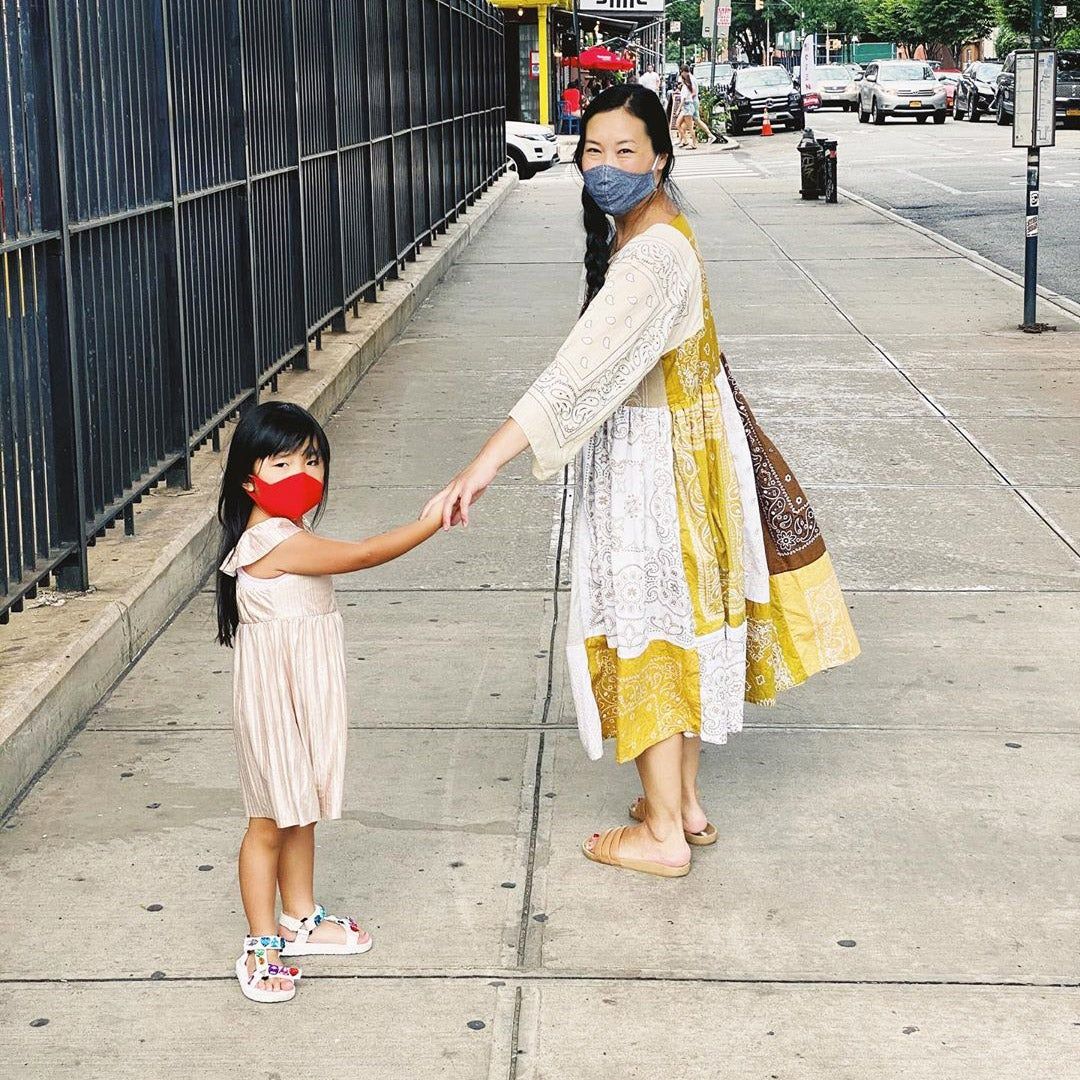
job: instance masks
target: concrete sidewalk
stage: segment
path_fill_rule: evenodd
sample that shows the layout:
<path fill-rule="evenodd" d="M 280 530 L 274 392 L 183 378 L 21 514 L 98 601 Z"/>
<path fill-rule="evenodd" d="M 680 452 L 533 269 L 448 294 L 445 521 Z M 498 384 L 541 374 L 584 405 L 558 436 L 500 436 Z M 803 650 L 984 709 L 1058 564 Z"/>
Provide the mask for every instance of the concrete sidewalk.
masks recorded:
<path fill-rule="evenodd" d="M 636 787 L 634 770 L 583 758 L 563 677 L 566 491 L 534 482 L 519 460 L 479 504 L 473 529 L 437 538 L 406 560 L 338 582 L 347 635 L 353 725 L 345 820 L 320 829 L 320 897 L 329 909 L 357 913 L 377 937 L 365 957 L 310 962 L 296 1003 L 270 1012 L 245 1004 L 228 973 L 244 929 L 233 869 L 243 822 L 231 751 L 229 654 L 212 645 L 212 596 L 205 590 L 176 619 L 0 830 L 0 908 L 9 915 L 0 989 L 0 1052 L 19 1078 L 295 1076 L 299 1078 L 590 1080 L 657 1077 L 966 1080 L 1075 1077 L 1080 1035 L 1078 940 L 1080 675 L 1080 325 L 1061 313 L 1057 335 L 1015 334 L 1016 287 L 860 205 L 801 204 L 787 179 L 694 175 L 684 182 L 709 270 L 721 339 L 744 390 L 816 503 L 865 651 L 858 661 L 750 714 L 746 732 L 705 753 L 702 790 L 721 841 L 698 855 L 690 878 L 665 882 L 597 867 L 580 857 L 579 840 L 596 827 L 621 823 Z M 325 532 L 360 536 L 407 518 L 469 456 L 559 344 L 578 307 L 580 241 L 573 181 L 552 176 L 521 185 L 330 424 L 335 480 Z"/>

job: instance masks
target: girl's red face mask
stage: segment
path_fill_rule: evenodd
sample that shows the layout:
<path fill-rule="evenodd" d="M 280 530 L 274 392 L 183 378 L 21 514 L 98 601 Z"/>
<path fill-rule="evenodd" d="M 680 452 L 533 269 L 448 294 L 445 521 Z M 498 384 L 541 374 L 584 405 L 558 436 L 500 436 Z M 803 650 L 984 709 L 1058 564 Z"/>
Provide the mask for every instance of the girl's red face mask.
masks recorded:
<path fill-rule="evenodd" d="M 322 481 L 306 472 L 299 472 L 277 482 L 269 483 L 254 475 L 250 477 L 255 490 L 249 493 L 254 503 L 272 517 L 281 517 L 296 521 L 318 505 L 322 498 L 324 486 Z"/>

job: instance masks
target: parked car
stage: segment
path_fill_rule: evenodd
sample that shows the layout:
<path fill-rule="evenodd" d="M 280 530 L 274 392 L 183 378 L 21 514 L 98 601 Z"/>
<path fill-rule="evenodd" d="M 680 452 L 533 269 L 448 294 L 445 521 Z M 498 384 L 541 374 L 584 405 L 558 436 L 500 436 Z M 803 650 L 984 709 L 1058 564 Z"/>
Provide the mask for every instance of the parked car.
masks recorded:
<path fill-rule="evenodd" d="M 858 89 L 851 71 L 846 65 L 819 65 L 813 69 L 813 93 L 818 96 L 820 107 L 838 106 L 845 112 L 855 110 L 858 100 Z"/>
<path fill-rule="evenodd" d="M 1057 84 L 1055 106 L 1055 123 L 1067 125 L 1080 124 L 1080 50 L 1060 50 L 1056 53 L 1057 61 Z M 1015 76 L 1015 52 L 1010 52 L 1007 57 L 997 84 L 997 92 L 993 106 L 997 123 L 1002 126 L 1011 124 L 1014 111 Z"/>
<path fill-rule="evenodd" d="M 557 139 L 552 129 L 546 126 L 532 123 L 507 121 L 505 125 L 508 158 L 515 165 L 517 173 L 522 180 L 529 179 L 537 172 L 551 168 L 558 160 L 558 148 Z"/>
<path fill-rule="evenodd" d="M 982 114 L 991 110 L 997 90 L 997 81 L 1003 70 L 1003 65 L 999 63 L 981 61 L 971 64 L 966 68 L 960 81 L 957 85 L 952 112 L 953 118 L 957 120 L 965 118 L 972 122 L 978 122 Z"/>
<path fill-rule="evenodd" d="M 890 60 L 873 62 L 868 65 L 864 78 L 859 83 L 859 122 L 866 123 L 884 124 L 886 117 L 914 117 L 918 123 L 923 123 L 932 115 L 935 124 L 944 124 L 947 116 L 945 86 L 936 80 L 933 69 L 923 61 L 907 61 Z"/>
<path fill-rule="evenodd" d="M 736 69 L 732 78 L 729 96 L 728 129 L 731 134 L 738 135 L 748 128 L 761 128 L 766 108 L 771 122 L 784 125 L 787 130 L 801 129 L 805 123 L 802 99 L 784 67 L 774 66 L 754 66 Z"/>
<path fill-rule="evenodd" d="M 717 87 L 729 87 L 735 69 L 732 64 L 724 62 L 717 62 L 715 68 L 715 80 L 712 76 L 713 63 L 709 61 L 695 64 L 693 70 L 693 76 L 700 88 Z"/>
<path fill-rule="evenodd" d="M 946 92 L 946 104 L 948 109 L 951 110 L 953 106 L 955 98 L 956 88 L 962 77 L 962 73 L 957 69 L 950 69 L 940 68 L 935 72 L 937 80 L 945 86 Z"/>

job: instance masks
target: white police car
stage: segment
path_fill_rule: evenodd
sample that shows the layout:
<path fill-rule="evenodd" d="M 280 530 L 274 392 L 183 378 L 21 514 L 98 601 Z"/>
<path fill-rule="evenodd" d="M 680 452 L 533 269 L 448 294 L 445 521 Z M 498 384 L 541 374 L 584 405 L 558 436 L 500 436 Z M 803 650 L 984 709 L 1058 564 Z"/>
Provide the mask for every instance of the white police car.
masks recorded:
<path fill-rule="evenodd" d="M 556 136 L 551 128 L 543 125 L 521 122 L 506 122 L 506 137 L 508 158 L 514 165 L 521 179 L 530 179 L 536 172 L 551 168 L 558 160 L 558 146 Z"/>

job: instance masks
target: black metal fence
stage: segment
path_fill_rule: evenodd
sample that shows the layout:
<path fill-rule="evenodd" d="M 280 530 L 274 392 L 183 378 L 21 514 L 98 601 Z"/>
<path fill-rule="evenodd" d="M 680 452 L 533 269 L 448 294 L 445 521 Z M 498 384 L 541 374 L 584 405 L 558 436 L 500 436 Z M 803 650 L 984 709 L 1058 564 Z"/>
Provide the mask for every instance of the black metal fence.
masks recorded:
<path fill-rule="evenodd" d="M 0 358 L 0 623 L 51 576 L 64 588 L 87 587 L 87 546 L 121 518 L 132 532 L 133 506 L 153 484 L 189 484 L 191 454 L 289 366 L 307 367 L 309 343 L 327 327 L 343 328 L 348 307 L 375 298 L 378 288 L 472 202 L 503 169 L 505 158 L 502 20 L 483 0 L 3 0 L 3 78 L 0 82 L 0 241 L 6 325 Z"/>

